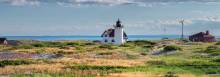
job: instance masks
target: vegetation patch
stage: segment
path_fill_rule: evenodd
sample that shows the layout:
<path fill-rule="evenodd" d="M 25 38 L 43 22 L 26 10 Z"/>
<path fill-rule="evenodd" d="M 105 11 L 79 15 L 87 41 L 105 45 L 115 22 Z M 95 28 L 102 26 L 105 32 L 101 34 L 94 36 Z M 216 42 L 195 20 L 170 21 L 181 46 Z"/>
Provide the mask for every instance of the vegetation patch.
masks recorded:
<path fill-rule="evenodd" d="M 31 45 L 26 44 L 22 45 L 14 46 L 10 49 L 32 49 L 34 47 Z"/>
<path fill-rule="evenodd" d="M 219 40 L 216 44 L 216 45 L 220 45 L 220 41 Z"/>
<path fill-rule="evenodd" d="M 4 61 L 0 61 L 0 67 L 3 67 L 9 65 L 18 65 L 29 64 L 33 63 L 33 62 L 26 60 L 2 60 Z"/>
<path fill-rule="evenodd" d="M 99 52 L 98 55 L 112 55 L 114 53 L 112 52 Z"/>
<path fill-rule="evenodd" d="M 117 49 L 117 47 L 113 45 L 109 44 L 103 44 L 105 45 L 100 45 L 99 48 L 102 48 L 112 50 L 113 49 Z"/>
<path fill-rule="evenodd" d="M 132 43 L 139 46 L 148 45 L 156 45 L 158 43 L 146 40 L 137 40 L 135 41 L 130 41 L 127 43 Z"/>
<path fill-rule="evenodd" d="M 178 77 L 175 72 L 167 72 L 165 76 L 163 77 Z"/>
<path fill-rule="evenodd" d="M 162 61 L 148 61 L 147 64 L 154 65 L 166 65 L 166 62 Z"/>
<path fill-rule="evenodd" d="M 220 46 L 211 46 L 207 47 L 207 48 L 204 52 L 209 54 L 216 55 L 220 55 Z"/>
<path fill-rule="evenodd" d="M 169 45 L 164 47 L 164 51 L 171 51 L 182 50 L 182 48 L 178 46 L 174 45 Z"/>

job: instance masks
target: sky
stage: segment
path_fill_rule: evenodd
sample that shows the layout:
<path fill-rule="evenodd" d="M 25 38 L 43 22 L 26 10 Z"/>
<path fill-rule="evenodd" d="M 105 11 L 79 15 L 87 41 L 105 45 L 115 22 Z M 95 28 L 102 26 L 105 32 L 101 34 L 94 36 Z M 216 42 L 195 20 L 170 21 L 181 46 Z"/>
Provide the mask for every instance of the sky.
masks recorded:
<path fill-rule="evenodd" d="M 181 35 L 181 25 L 179 22 L 180 20 L 184 20 L 184 35 L 190 35 L 199 32 L 209 30 L 213 35 L 220 36 L 220 0 L 0 0 L 0 36 L 46 36 L 69 35 L 101 35 L 106 29 L 111 28 L 119 18 L 122 22 L 125 27 L 125 30 L 128 35 Z"/>

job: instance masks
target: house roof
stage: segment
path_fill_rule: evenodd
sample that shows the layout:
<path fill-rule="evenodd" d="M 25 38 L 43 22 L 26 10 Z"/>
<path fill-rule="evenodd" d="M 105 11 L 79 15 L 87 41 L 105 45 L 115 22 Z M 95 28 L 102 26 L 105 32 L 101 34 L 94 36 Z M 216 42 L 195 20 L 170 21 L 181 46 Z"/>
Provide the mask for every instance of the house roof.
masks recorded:
<path fill-rule="evenodd" d="M 210 32 L 206 33 L 208 32 L 204 33 L 206 32 L 201 32 L 194 34 L 189 37 L 196 37 L 200 36 L 205 37 L 215 37 L 212 35 L 208 33 Z"/>
<path fill-rule="evenodd" d="M 103 37 L 105 37 L 103 36 L 108 35 L 110 37 L 115 37 L 115 29 L 110 28 L 110 29 L 107 30 L 103 32 L 104 33 L 100 36 Z M 123 31 L 124 35 L 124 38 L 127 38 L 127 34 L 124 32 Z"/>

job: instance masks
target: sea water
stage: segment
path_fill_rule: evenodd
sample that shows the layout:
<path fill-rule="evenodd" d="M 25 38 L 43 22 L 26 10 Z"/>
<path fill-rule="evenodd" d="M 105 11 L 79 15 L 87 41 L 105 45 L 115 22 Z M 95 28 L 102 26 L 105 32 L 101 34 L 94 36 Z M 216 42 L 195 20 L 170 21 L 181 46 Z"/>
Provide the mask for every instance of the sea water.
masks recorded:
<path fill-rule="evenodd" d="M 64 40 L 100 40 L 103 38 L 100 36 L 2 36 L 0 37 L 5 37 L 9 40 L 25 40 L 23 39 L 32 40 L 36 40 L 45 41 L 49 41 Z M 176 38 L 180 38 L 180 35 L 129 35 L 128 38 L 128 40 L 158 40 L 164 38 L 169 38 L 173 39 Z"/>

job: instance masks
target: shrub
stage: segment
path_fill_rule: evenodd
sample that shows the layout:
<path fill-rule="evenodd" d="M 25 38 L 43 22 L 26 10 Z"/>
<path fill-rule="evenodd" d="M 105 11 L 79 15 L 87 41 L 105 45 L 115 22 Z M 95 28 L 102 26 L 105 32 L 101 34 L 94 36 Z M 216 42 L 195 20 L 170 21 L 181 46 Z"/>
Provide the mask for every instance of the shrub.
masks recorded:
<path fill-rule="evenodd" d="M 138 40 L 134 41 L 131 41 L 131 43 L 134 43 L 136 45 L 155 45 L 157 43 L 155 42 L 154 42 L 146 40 Z"/>
<path fill-rule="evenodd" d="M 0 67 L 3 67 L 9 65 L 18 65 L 27 64 L 31 64 L 32 62 L 25 60 L 2 60 L 4 61 L 0 61 Z"/>
<path fill-rule="evenodd" d="M 148 53 L 146 52 L 141 52 L 140 54 L 144 56 L 148 55 Z"/>
<path fill-rule="evenodd" d="M 103 48 L 113 50 L 111 49 L 116 49 L 116 47 L 112 45 L 108 44 L 103 45 L 99 46 L 99 48 Z"/>
<path fill-rule="evenodd" d="M 32 44 L 32 46 L 37 47 L 45 47 L 46 45 L 42 43 L 34 43 L 36 44 Z"/>
<path fill-rule="evenodd" d="M 69 49 L 71 48 L 67 46 L 64 46 L 60 47 L 60 49 Z"/>
<path fill-rule="evenodd" d="M 216 62 L 220 63 L 220 58 L 216 59 L 212 61 Z"/>
<path fill-rule="evenodd" d="M 203 52 L 215 55 L 220 55 L 220 47 L 218 46 L 211 46 L 207 47 L 207 49 Z"/>
<path fill-rule="evenodd" d="M 81 44 L 77 42 L 69 42 L 67 43 L 66 44 L 66 45 L 71 46 L 79 46 Z"/>
<path fill-rule="evenodd" d="M 138 57 L 138 55 L 128 54 L 127 52 L 126 57 L 129 59 L 137 59 Z"/>
<path fill-rule="evenodd" d="M 132 45 L 125 43 L 127 44 L 123 44 L 119 46 L 121 47 L 131 47 Z"/>
<path fill-rule="evenodd" d="M 179 77 L 175 74 L 177 73 L 171 72 L 166 72 L 168 73 L 164 76 L 167 77 Z"/>
<path fill-rule="evenodd" d="M 96 45 L 96 43 L 85 43 L 85 45 Z"/>
<path fill-rule="evenodd" d="M 112 55 L 114 53 L 112 52 L 102 52 L 98 53 L 98 55 Z"/>
<path fill-rule="evenodd" d="M 182 50 L 182 48 L 178 46 L 174 45 L 168 45 L 170 46 L 165 46 L 164 49 L 164 51 L 173 51 L 178 50 Z"/>
<path fill-rule="evenodd" d="M 24 44 L 25 45 L 20 45 L 12 47 L 12 49 L 32 49 L 34 47 L 32 45 L 28 45 Z"/>
<path fill-rule="evenodd" d="M 94 66 L 82 65 L 70 66 L 72 65 L 65 67 L 67 68 L 75 69 L 84 70 L 108 70 L 121 69 L 125 69 L 128 67 L 118 66 Z"/>
<path fill-rule="evenodd" d="M 216 43 L 216 45 L 220 45 L 220 41 Z"/>
<path fill-rule="evenodd" d="M 143 48 L 153 48 L 155 46 L 151 45 L 147 45 L 143 46 Z"/>
<path fill-rule="evenodd" d="M 162 61 L 148 61 L 147 64 L 154 65 L 166 65 L 166 62 Z"/>

